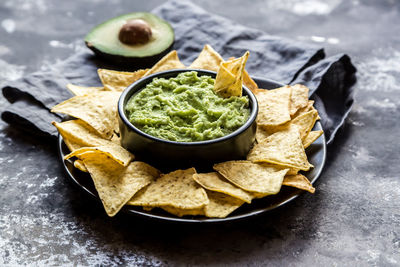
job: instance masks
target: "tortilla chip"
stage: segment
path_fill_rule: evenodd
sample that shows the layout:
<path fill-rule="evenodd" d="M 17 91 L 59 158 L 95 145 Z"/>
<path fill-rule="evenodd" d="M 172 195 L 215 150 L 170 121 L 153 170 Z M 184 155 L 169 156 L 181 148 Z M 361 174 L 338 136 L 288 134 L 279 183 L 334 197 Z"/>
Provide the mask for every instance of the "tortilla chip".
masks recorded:
<path fill-rule="evenodd" d="M 138 70 L 134 72 L 125 72 L 103 69 L 98 69 L 98 75 L 101 81 L 104 86 L 105 90 L 120 92 L 124 90 L 131 84 L 143 77 L 144 75 L 148 70 L 149 69 L 144 69 Z"/>
<path fill-rule="evenodd" d="M 230 96 L 234 93 L 239 94 L 237 93 L 239 92 L 229 92 L 229 87 L 233 87 L 235 84 L 236 80 L 237 80 L 235 75 L 230 72 L 223 64 L 221 64 L 217 74 L 217 78 L 214 85 L 214 90 L 221 95 L 225 97 L 229 97 Z M 242 92 L 240 92 L 240 93 L 241 94 L 236 96 L 241 96 Z M 218 89 L 220 91 L 217 91 L 217 87 Z"/>
<path fill-rule="evenodd" d="M 237 96 L 242 96 L 242 92 L 243 74 L 245 69 L 245 65 L 249 55 L 248 50 L 242 57 L 232 60 L 221 63 L 220 67 L 217 74 L 214 86 L 214 91 L 218 94 L 224 97 Z"/>
<path fill-rule="evenodd" d="M 75 96 L 53 107 L 51 111 L 57 113 L 61 113 L 69 115 L 82 120 L 88 124 L 93 128 L 103 137 L 107 139 L 111 138 L 118 124 L 117 119 L 117 103 L 119 99 L 120 93 L 114 92 L 98 92 L 93 94 L 81 96 Z"/>
<path fill-rule="evenodd" d="M 313 193 L 315 192 L 315 189 L 310 182 L 306 177 L 300 174 L 296 174 L 298 175 L 291 175 L 285 176 L 284 180 L 283 181 L 283 185 L 293 187 Z"/>
<path fill-rule="evenodd" d="M 203 49 L 200 53 L 198 57 L 193 61 L 189 68 L 194 69 L 203 69 L 207 70 L 216 71 L 217 72 L 219 68 L 221 63 L 225 61 L 223 59 L 210 45 L 206 44 Z"/>
<path fill-rule="evenodd" d="M 293 126 L 297 126 L 300 133 L 301 139 L 304 140 L 313 127 L 316 121 L 319 113 L 315 110 L 310 111 L 302 114 L 296 117 L 290 121 L 284 124 L 276 126 L 261 126 L 257 125 L 256 139 L 260 141 L 273 134 L 280 131 L 284 131 Z"/>
<path fill-rule="evenodd" d="M 69 154 L 64 157 L 64 160 L 74 157 L 82 158 L 82 154 L 84 159 L 86 152 L 91 152 L 100 154 L 104 154 L 123 166 L 127 166 L 134 158 L 134 156 L 129 152 L 122 147 L 113 143 L 107 146 L 91 147 L 83 147 L 76 150 L 75 150 Z"/>
<path fill-rule="evenodd" d="M 238 209 L 245 202 L 241 200 L 231 196 L 222 193 L 211 191 L 207 191 L 207 195 L 209 199 L 209 204 L 204 207 L 204 210 L 205 216 L 213 218 L 224 218 L 226 217 L 235 210 Z"/>
<path fill-rule="evenodd" d="M 271 135 L 276 132 L 280 131 L 284 131 L 293 126 L 293 125 L 297 127 L 300 133 L 301 138 L 303 141 L 305 137 L 306 137 L 313 127 L 316 121 L 318 116 L 318 112 L 315 110 L 311 110 L 296 117 L 290 121 L 284 124 L 277 126 L 269 126 L 259 127 L 263 129 L 259 131 L 261 131 L 263 135 L 263 136 L 267 136 Z"/>
<path fill-rule="evenodd" d="M 298 127 L 300 134 L 301 139 L 304 140 L 311 130 L 313 128 L 318 116 L 318 112 L 316 111 L 310 111 L 308 112 L 303 114 L 295 118 L 291 121 L 291 124 L 295 125 Z"/>
<path fill-rule="evenodd" d="M 116 144 L 121 145 L 121 137 L 116 134 L 114 134 L 111 139 L 110 141 Z"/>
<path fill-rule="evenodd" d="M 66 145 L 70 151 L 73 151 L 82 147 L 82 145 L 80 145 L 71 140 L 67 139 L 66 140 L 63 136 L 63 140 Z"/>
<path fill-rule="evenodd" d="M 217 192 L 223 193 L 251 204 L 251 200 L 255 197 L 253 195 L 233 185 L 227 181 L 219 174 L 215 172 L 209 173 L 194 174 L 193 179 L 199 184 L 206 189 Z"/>
<path fill-rule="evenodd" d="M 318 111 L 314 108 L 315 107 L 311 105 L 310 110 L 311 111 L 316 111 L 317 113 L 317 119 L 315 120 L 320 120 L 321 119 L 318 113 Z"/>
<path fill-rule="evenodd" d="M 289 108 L 291 93 L 292 90 L 290 86 L 285 86 L 283 87 L 271 90 L 257 90 L 256 95 L 259 106 L 259 111 L 258 115 L 257 120 L 258 125 L 265 126 L 274 126 L 281 125 L 291 120 Z"/>
<path fill-rule="evenodd" d="M 244 69 L 243 78 L 243 84 L 248 88 L 254 93 L 257 91 L 258 87 L 258 86 L 254 80 L 250 77 L 249 73 L 245 70 Z"/>
<path fill-rule="evenodd" d="M 155 178 L 159 176 L 159 171 L 151 166 L 143 162 L 135 161 L 131 163 L 125 168 L 110 158 L 105 153 L 87 152 L 82 159 L 94 182 L 97 191 L 107 213 L 110 217 L 114 216 L 138 191 L 152 182 Z"/>
<path fill-rule="evenodd" d="M 283 179 L 289 169 L 276 168 L 272 166 L 253 163 L 249 161 L 229 161 L 213 165 L 213 168 L 225 177 L 227 180 L 246 191 L 252 192 L 263 195 L 262 196 L 279 193 Z"/>
<path fill-rule="evenodd" d="M 207 205 L 202 208 L 196 209 L 183 209 L 167 206 L 161 208 L 170 213 L 179 217 L 190 215 L 190 216 L 197 215 L 201 215 L 212 218 L 225 218 L 231 213 L 242 205 L 245 202 L 241 200 L 222 193 L 206 190 L 209 201 Z"/>
<path fill-rule="evenodd" d="M 274 133 L 254 146 L 248 154 L 247 159 L 254 162 L 266 162 L 307 171 L 313 166 L 308 161 L 297 127 L 291 127 L 284 131 Z"/>
<path fill-rule="evenodd" d="M 306 148 L 308 147 L 320 137 L 323 133 L 322 129 L 317 131 L 313 131 L 309 132 L 309 134 L 304 138 L 303 143 L 304 148 Z"/>
<path fill-rule="evenodd" d="M 62 123 L 52 122 L 52 123 L 57 129 L 63 138 L 68 147 L 71 151 L 75 150 L 81 147 L 89 147 L 106 145 L 110 144 L 110 141 L 103 138 L 91 127 L 80 119 L 72 120 L 61 122 Z"/>
<path fill-rule="evenodd" d="M 250 76 L 248 72 L 245 70 L 244 69 L 243 76 L 243 84 L 248 88 L 254 93 L 256 93 L 258 89 L 259 90 L 258 86 L 255 82 Z M 234 57 L 230 57 L 229 60 L 231 60 L 235 59 Z"/>
<path fill-rule="evenodd" d="M 313 100 L 309 100 L 307 105 L 306 106 L 299 109 L 297 111 L 294 115 L 290 116 L 292 117 L 292 119 L 303 114 L 308 112 L 312 110 L 313 108 L 314 101 Z"/>
<path fill-rule="evenodd" d="M 259 143 L 260 142 L 272 134 L 273 133 L 271 133 L 263 127 L 259 125 L 257 125 L 256 136 L 256 141 Z"/>
<path fill-rule="evenodd" d="M 104 87 L 87 87 L 70 84 L 67 84 L 67 89 L 73 93 L 75 95 L 81 96 L 94 93 L 101 91 L 106 91 Z"/>
<path fill-rule="evenodd" d="M 309 88 L 305 86 L 300 84 L 297 84 L 292 86 L 292 90 L 290 106 L 290 115 L 294 115 L 297 111 L 299 109 L 307 106 L 308 104 L 308 100 Z"/>
<path fill-rule="evenodd" d="M 185 68 L 184 64 L 179 60 L 176 50 L 173 50 L 165 56 L 159 61 L 150 69 L 143 76 L 147 76 L 154 73 L 173 69 L 178 69 Z"/>
<path fill-rule="evenodd" d="M 197 171 L 193 168 L 183 170 L 179 170 L 163 175 L 139 193 L 127 203 L 130 205 L 140 206 L 163 207 L 168 206 L 181 209 L 198 209 L 203 207 L 208 204 L 208 200 L 207 195 L 204 189 L 194 181 L 192 177 Z"/>
<path fill-rule="evenodd" d="M 298 174 L 298 173 L 300 170 L 301 169 L 289 168 L 289 170 L 286 175 L 288 176 L 289 175 L 294 175 Z"/>
<path fill-rule="evenodd" d="M 84 161 L 82 161 L 78 159 L 74 161 L 74 167 L 78 169 L 83 172 L 88 172 L 88 171 L 85 166 L 83 162 Z"/>
<path fill-rule="evenodd" d="M 95 151 L 99 150 L 104 153 L 105 153 L 118 162 L 122 165 L 126 166 L 134 157 L 118 143 L 108 140 L 104 139 L 97 134 L 91 127 L 81 120 L 77 119 L 78 120 L 72 120 L 59 123 L 55 122 L 51 122 L 55 126 L 62 136 L 65 143 L 72 153 L 71 153 L 64 158 L 66 159 L 91 151 Z M 74 163 L 74 166 L 81 170 L 83 170 L 82 166 L 78 163 Z"/>
<path fill-rule="evenodd" d="M 291 175 L 295 175 L 301 170 L 297 169 L 288 167 L 280 165 L 270 163 L 260 162 L 261 163 L 256 163 L 267 167 L 273 167 L 277 169 L 283 170 L 284 169 L 288 169 L 288 173 L 287 171 L 286 176 Z"/>
<path fill-rule="evenodd" d="M 204 210 L 204 208 L 190 209 L 184 209 L 168 206 L 163 206 L 162 209 L 169 213 L 179 217 L 187 216 L 204 215 L 205 215 Z M 143 208 L 145 208 L 144 206 Z"/>

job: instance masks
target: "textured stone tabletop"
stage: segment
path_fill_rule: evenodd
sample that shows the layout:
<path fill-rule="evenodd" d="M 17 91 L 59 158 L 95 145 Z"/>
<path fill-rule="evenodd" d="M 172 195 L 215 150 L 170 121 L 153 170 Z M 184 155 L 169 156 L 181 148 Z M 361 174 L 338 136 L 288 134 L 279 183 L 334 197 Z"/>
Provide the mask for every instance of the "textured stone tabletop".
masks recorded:
<path fill-rule="evenodd" d="M 121 264 L 140 265 L 203 265 L 256 266 L 260 265 L 283 266 L 400 266 L 400 115 L 400 5 L 399 1 L 290 0 L 252 1 L 245 4 L 238 0 L 226 1 L 195 1 L 207 10 L 224 16 L 248 26 L 258 28 L 269 33 L 324 46 L 328 54 L 348 53 L 358 69 L 354 108 L 334 143 L 329 148 L 326 168 L 317 183 L 315 195 L 306 193 L 288 205 L 273 212 L 250 220 L 222 225 L 202 226 L 187 226 L 155 223 L 121 214 L 109 219 L 101 206 L 71 184 L 64 174 L 53 145 L 15 131 L 0 120 L 0 265 L 117 265 Z M 149 11 L 164 1 L 84 0 L 80 1 L 17 0 L 5 0 L 0 2 L 0 83 L 15 79 L 38 69 L 44 69 L 74 53 L 82 44 L 82 38 L 92 26 L 116 15 L 136 11 Z M 0 97 L 0 107 L 8 104 Z"/>

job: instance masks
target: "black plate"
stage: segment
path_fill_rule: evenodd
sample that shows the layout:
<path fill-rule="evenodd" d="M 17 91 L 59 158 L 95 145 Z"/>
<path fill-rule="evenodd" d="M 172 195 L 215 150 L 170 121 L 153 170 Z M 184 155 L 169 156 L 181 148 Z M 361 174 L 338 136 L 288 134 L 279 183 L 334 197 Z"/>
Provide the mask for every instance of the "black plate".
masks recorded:
<path fill-rule="evenodd" d="M 201 223 L 224 222 L 237 220 L 261 214 L 267 212 L 284 205 L 293 200 L 305 191 L 289 187 L 283 186 L 279 194 L 265 197 L 265 198 L 253 200 L 251 204 L 245 204 L 227 217 L 220 219 L 216 218 L 194 217 L 188 217 L 180 218 L 169 214 L 160 209 L 154 209 L 151 211 L 143 211 L 141 207 L 124 206 L 122 212 L 137 216 L 141 216 L 162 221 L 166 221 L 192 223 Z M 63 157 L 70 152 L 63 141 L 61 134 L 59 138 L 58 148 L 61 161 L 69 178 L 83 190 L 96 199 L 102 204 L 89 174 L 80 171 L 73 166 L 73 162 L 70 160 L 63 161 Z M 314 168 L 307 172 L 302 173 L 313 183 L 319 178 L 325 163 L 326 155 L 326 143 L 325 136 L 323 135 L 306 149 L 309 162 L 314 165 Z M 254 78 L 260 88 L 271 89 L 282 86 L 281 84 L 270 80 L 259 78 Z M 320 130 L 323 128 L 318 120 L 313 130 Z"/>

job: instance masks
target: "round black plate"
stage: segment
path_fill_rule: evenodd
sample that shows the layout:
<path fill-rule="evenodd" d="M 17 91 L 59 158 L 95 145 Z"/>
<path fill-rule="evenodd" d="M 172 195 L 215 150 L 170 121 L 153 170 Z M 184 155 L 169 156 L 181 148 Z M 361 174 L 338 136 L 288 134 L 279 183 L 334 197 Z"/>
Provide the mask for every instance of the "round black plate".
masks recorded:
<path fill-rule="evenodd" d="M 251 204 L 245 204 L 227 217 L 222 219 L 201 217 L 186 217 L 180 218 L 169 214 L 160 209 L 154 209 L 150 211 L 145 211 L 140 207 L 124 206 L 122 212 L 137 216 L 141 216 L 157 220 L 164 221 L 192 223 L 209 223 L 233 221 L 261 214 L 282 206 L 298 197 L 304 191 L 289 187 L 283 186 L 279 194 L 265 197 L 265 198 L 253 200 Z M 72 160 L 63 160 L 64 156 L 70 152 L 59 134 L 58 148 L 61 161 L 69 178 L 83 190 L 96 199 L 101 203 L 100 199 L 89 174 L 80 171 L 74 167 Z M 308 157 L 309 162 L 314 165 L 314 168 L 307 172 L 302 173 L 313 183 L 319 178 L 325 163 L 326 155 L 326 145 L 325 136 L 323 135 L 305 150 Z M 261 78 L 254 79 L 260 88 L 271 89 L 282 86 L 282 84 L 269 80 Z M 318 120 L 313 130 L 320 130 L 323 128 Z"/>

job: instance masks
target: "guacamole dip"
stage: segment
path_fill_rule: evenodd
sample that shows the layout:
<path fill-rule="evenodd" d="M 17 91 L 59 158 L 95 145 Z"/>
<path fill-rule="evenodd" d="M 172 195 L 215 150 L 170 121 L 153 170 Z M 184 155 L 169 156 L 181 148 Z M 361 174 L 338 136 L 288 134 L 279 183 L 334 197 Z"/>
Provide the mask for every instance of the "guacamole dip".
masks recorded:
<path fill-rule="evenodd" d="M 145 133 L 159 138 L 173 141 L 190 142 L 208 140 L 218 138 L 229 134 L 237 129 L 245 123 L 250 115 L 248 96 L 223 98 L 214 93 L 213 87 L 215 80 L 209 76 L 199 76 L 196 71 L 180 73 L 177 77 L 167 79 L 163 78 L 156 78 L 138 93 L 133 95 L 129 100 L 125 108 L 126 113 L 130 122 Z"/>

